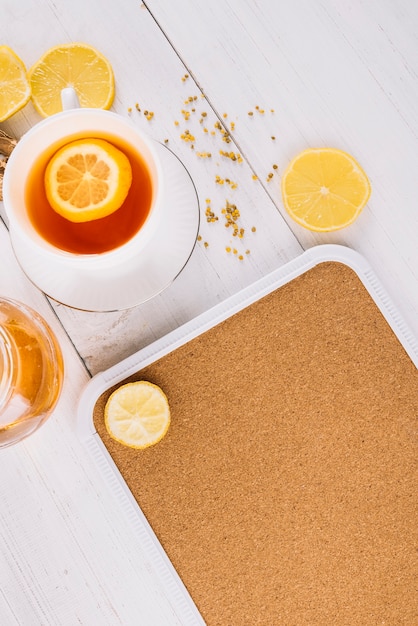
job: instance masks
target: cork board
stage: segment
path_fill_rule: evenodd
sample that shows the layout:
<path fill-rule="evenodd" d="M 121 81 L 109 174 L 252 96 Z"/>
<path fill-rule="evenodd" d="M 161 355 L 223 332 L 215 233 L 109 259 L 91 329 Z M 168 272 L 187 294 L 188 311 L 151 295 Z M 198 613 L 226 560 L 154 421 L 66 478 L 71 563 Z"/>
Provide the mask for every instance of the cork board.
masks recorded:
<path fill-rule="evenodd" d="M 101 395 L 94 408 L 93 424 L 205 620 L 209 626 L 319 626 L 410 625 L 418 623 L 417 579 L 417 455 L 418 371 L 354 271 L 340 262 L 322 263 L 126 379 L 146 379 L 163 387 L 169 399 L 173 421 L 163 442 L 143 451 L 131 450 L 109 439 L 103 426 L 103 408 L 114 386 Z"/>

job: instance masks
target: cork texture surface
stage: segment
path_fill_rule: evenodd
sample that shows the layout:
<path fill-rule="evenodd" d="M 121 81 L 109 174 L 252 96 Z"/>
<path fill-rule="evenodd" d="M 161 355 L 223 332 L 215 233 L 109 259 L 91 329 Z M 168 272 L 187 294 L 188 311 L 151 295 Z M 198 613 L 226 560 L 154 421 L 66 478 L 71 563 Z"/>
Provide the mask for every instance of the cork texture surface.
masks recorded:
<path fill-rule="evenodd" d="M 161 443 L 142 451 L 131 450 L 109 439 L 103 424 L 104 407 L 112 387 L 98 399 L 94 410 L 95 427 L 153 529 L 209 626 L 345 626 L 410 625 L 418 623 L 417 502 L 417 453 L 418 371 L 353 270 L 339 263 L 329 262 L 319 265 L 123 381 L 148 380 L 160 386 L 168 396 L 173 419 L 169 431 Z"/>

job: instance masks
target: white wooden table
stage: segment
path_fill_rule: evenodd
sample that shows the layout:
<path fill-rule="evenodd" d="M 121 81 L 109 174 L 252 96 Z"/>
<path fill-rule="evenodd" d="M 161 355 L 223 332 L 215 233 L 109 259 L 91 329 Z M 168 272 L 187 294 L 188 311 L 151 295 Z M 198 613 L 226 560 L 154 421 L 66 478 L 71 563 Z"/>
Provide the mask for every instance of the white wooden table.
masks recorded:
<path fill-rule="evenodd" d="M 70 41 L 86 41 L 105 54 L 114 68 L 117 89 L 113 110 L 129 118 L 158 141 L 166 141 L 186 165 L 196 185 L 201 207 L 201 237 L 185 270 L 165 292 L 145 304 L 121 313 L 84 313 L 49 301 L 27 280 L 13 256 L 6 227 L 0 221 L 0 293 L 32 305 L 51 323 L 63 348 L 66 371 L 64 390 L 59 405 L 46 425 L 28 440 L 0 452 L 0 624 L 6 626 L 66 625 L 152 625 L 177 624 L 157 583 L 149 574 L 135 536 L 108 487 L 78 439 L 75 429 L 76 404 L 91 375 L 111 366 L 318 243 L 339 243 L 355 249 L 367 258 L 413 332 L 418 336 L 418 5 L 410 0 L 332 0 L 282 2 L 274 0 L 149 0 L 143 4 L 135 0 L 76 0 L 58 3 L 53 0 L 1 0 L 0 42 L 11 46 L 29 67 L 51 46 Z M 369 204 L 354 225 L 334 234 L 312 234 L 292 222 L 285 213 L 280 198 L 280 175 L 289 160 L 303 148 L 324 145 L 342 148 L 355 156 L 369 175 L 373 190 Z M 0 127 L 18 137 L 40 119 L 30 104 Z M 237 205 L 245 235 L 238 243 L 224 225 L 221 212 L 227 200 Z M 218 120 L 229 129 L 233 142 L 225 145 L 214 125 Z M 241 153 L 244 162 L 233 162 L 218 153 L 226 149 Z M 194 150 L 180 138 L 186 127 L 196 136 Z M 219 221 L 206 222 L 206 198 Z M 151 122 L 143 114 L 144 108 L 155 113 Z M 198 157 L 198 151 L 211 151 L 212 158 Z M 216 176 L 238 184 L 216 183 Z M 225 249 L 236 246 L 237 255 Z"/>

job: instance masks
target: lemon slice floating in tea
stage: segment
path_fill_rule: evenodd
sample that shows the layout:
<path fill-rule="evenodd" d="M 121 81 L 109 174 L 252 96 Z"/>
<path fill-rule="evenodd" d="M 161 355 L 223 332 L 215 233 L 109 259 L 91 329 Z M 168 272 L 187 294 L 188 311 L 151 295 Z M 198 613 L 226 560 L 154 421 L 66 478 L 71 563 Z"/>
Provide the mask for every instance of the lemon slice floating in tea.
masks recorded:
<path fill-rule="evenodd" d="M 139 381 L 131 383 L 126 383 L 114 391 L 107 401 L 104 412 L 106 429 L 111 437 L 117 441 L 129 447 L 140 449 L 151 446 L 159 442 L 167 432 L 170 424 L 170 411 L 166 394 L 156 385 L 146 381 Z"/>
<path fill-rule="evenodd" d="M 76 91 L 81 107 L 109 109 L 114 99 L 114 74 L 110 63 L 102 54 L 90 45 L 82 43 L 69 43 L 50 48 L 29 71 L 28 76 L 31 88 L 33 104 L 39 113 L 45 117 L 49 116 L 62 110 L 61 99 L 61 90 L 71 86 Z"/>
<path fill-rule="evenodd" d="M 70 142 L 59 149 L 50 160 L 45 171 L 45 189 L 48 200 L 52 208 L 63 217 L 73 222 L 85 222 L 101 218 L 111 214 L 121 207 L 129 191 L 132 180 L 132 170 L 128 157 L 112 144 L 102 139 L 87 138 Z"/>
<path fill-rule="evenodd" d="M 12 49 L 5 45 L 0 45 L 0 122 L 6 120 L 25 106 L 30 98 L 31 92 L 29 83 L 26 74 L 26 69 L 21 59 L 14 53 Z"/>
<path fill-rule="evenodd" d="M 344 151 L 332 148 L 319 148 L 304 150 L 292 160 L 284 173 L 281 186 L 284 205 L 291 217 L 299 224 L 313 231 L 335 231 L 351 224 L 358 216 L 368 201 L 371 191 L 370 183 L 366 174 L 356 160 Z"/>

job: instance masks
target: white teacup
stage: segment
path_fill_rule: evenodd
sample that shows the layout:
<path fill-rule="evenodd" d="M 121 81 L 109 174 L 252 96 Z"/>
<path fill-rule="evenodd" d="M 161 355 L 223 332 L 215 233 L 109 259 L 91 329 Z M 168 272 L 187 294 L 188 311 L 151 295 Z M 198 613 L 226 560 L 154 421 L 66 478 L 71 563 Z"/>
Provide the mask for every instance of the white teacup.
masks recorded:
<path fill-rule="evenodd" d="M 126 261 L 139 254 L 147 245 L 155 233 L 162 218 L 164 189 L 161 163 L 153 141 L 147 137 L 127 119 L 115 113 L 98 109 L 76 108 L 67 108 L 78 104 L 74 91 L 70 89 L 63 92 L 63 102 L 65 110 L 38 123 L 21 138 L 8 160 L 3 183 L 3 199 L 10 230 L 31 253 L 43 263 L 50 263 L 54 268 L 54 261 L 59 261 L 58 266 L 64 266 L 90 269 L 105 268 Z M 83 137 L 91 137 L 107 139 L 119 147 L 127 147 L 135 154 L 140 156 L 148 171 L 151 190 L 148 214 L 143 224 L 122 244 L 109 247 L 106 251 L 91 251 L 75 252 L 55 243 L 36 227 L 28 209 L 28 180 L 34 177 L 34 167 L 37 167 L 35 176 L 41 176 L 49 159 L 60 147 L 75 139 Z M 62 228 L 66 227 L 64 221 Z"/>

